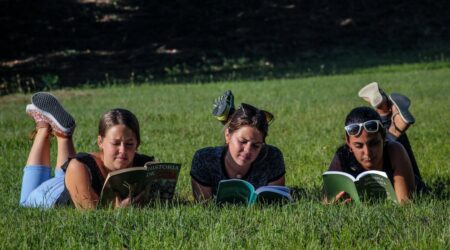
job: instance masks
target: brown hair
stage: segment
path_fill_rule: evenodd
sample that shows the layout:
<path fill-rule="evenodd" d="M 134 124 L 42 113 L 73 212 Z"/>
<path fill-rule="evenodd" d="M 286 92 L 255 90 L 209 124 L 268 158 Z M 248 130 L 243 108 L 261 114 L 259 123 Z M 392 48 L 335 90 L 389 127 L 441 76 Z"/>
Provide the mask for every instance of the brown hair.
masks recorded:
<path fill-rule="evenodd" d="M 262 135 L 264 143 L 268 132 L 269 125 L 266 113 L 268 112 L 260 110 L 257 108 L 248 104 L 242 103 L 240 107 L 232 114 L 225 125 L 225 128 L 230 134 L 238 130 L 244 126 L 250 126 L 256 128 Z"/>
<path fill-rule="evenodd" d="M 138 147 L 140 144 L 140 128 L 138 120 L 134 114 L 128 110 L 119 108 L 116 108 L 104 113 L 99 122 L 99 128 L 98 133 L 102 138 L 105 137 L 107 131 L 112 127 L 116 125 L 124 125 L 133 131 L 136 137 Z"/>

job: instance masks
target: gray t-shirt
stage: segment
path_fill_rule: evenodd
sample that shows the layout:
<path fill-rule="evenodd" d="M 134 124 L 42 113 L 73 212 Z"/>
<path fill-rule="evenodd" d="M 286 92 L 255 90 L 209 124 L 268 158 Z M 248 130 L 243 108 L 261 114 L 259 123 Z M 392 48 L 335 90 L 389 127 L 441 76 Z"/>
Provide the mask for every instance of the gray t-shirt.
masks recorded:
<path fill-rule="evenodd" d="M 227 146 L 222 146 L 218 147 L 209 147 L 198 150 L 193 157 L 190 175 L 196 181 L 200 184 L 212 188 L 212 193 L 215 195 L 217 191 L 218 183 L 222 180 L 230 179 L 225 170 L 224 160 L 227 150 Z M 251 183 L 256 188 L 267 185 L 271 182 L 280 179 L 285 173 L 285 168 L 283 156 L 280 150 L 274 146 L 266 145 L 261 151 L 257 158 L 250 168 L 247 174 L 241 178 Z"/>

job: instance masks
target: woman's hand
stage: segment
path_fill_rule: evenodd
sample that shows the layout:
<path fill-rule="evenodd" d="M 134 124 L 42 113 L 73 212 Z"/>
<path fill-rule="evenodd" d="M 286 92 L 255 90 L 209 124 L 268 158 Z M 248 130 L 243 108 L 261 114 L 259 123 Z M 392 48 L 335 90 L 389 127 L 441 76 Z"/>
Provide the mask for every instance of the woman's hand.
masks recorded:
<path fill-rule="evenodd" d="M 342 191 L 338 193 L 335 198 L 333 204 L 347 204 L 351 202 L 352 200 L 350 196 L 346 192 Z"/>
<path fill-rule="evenodd" d="M 115 201 L 115 208 L 124 208 L 130 206 L 132 202 L 132 197 L 130 196 L 126 197 L 128 198 L 123 199 L 122 200 L 118 194 L 116 194 Z"/>
<path fill-rule="evenodd" d="M 329 200 L 325 197 L 322 202 L 322 203 L 327 205 L 332 204 L 347 204 L 351 202 L 352 200 L 351 198 L 346 192 L 342 191 L 336 195 L 334 199 L 330 200 Z"/>
<path fill-rule="evenodd" d="M 145 190 L 144 190 L 136 196 L 132 197 L 131 194 L 127 197 L 125 199 L 121 199 L 119 194 L 116 194 L 115 201 L 115 208 L 121 208 L 128 207 L 131 205 L 133 205 L 137 204 L 138 205 L 142 205 L 141 203 L 143 200 L 145 192 Z"/>

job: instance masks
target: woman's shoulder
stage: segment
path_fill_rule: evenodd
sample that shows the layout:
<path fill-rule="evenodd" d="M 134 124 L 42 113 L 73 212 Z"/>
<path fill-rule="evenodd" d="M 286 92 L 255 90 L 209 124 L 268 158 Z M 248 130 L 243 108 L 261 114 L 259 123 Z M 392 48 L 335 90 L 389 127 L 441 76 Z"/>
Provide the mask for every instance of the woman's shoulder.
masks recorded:
<path fill-rule="evenodd" d="M 393 141 L 387 140 L 385 146 L 386 153 L 387 153 L 390 160 L 391 164 L 396 165 L 405 165 L 403 164 L 405 161 L 409 161 L 409 157 L 405 149 L 402 144 L 396 141 Z"/>
<path fill-rule="evenodd" d="M 341 145 L 336 149 L 335 156 L 339 161 L 343 162 L 347 162 L 351 160 L 353 155 L 350 150 L 347 144 L 346 145 L 345 143 Z"/>
<path fill-rule="evenodd" d="M 133 166 L 142 166 L 146 163 L 155 161 L 155 160 L 154 156 L 150 156 L 145 154 L 137 153 L 136 152 L 134 158 L 133 162 Z"/>
<path fill-rule="evenodd" d="M 364 170 L 360 165 L 356 159 L 354 155 L 350 150 L 348 145 L 344 143 L 344 144 L 340 145 L 336 151 L 328 170 L 331 171 L 342 171 L 354 175 L 352 176 L 356 176 L 360 173 L 364 171 Z"/>
<path fill-rule="evenodd" d="M 273 145 L 266 144 L 266 146 L 265 147 L 268 153 L 268 154 L 273 155 L 282 155 L 282 151 L 277 147 Z"/>
<path fill-rule="evenodd" d="M 65 171 L 68 176 L 70 176 L 74 173 L 85 173 L 91 175 L 92 169 L 94 168 L 98 168 L 99 163 L 99 159 L 95 153 L 91 153 L 81 152 L 70 158 L 68 160 L 62 167 L 63 171 Z"/>
<path fill-rule="evenodd" d="M 62 166 L 63 170 L 67 169 L 69 166 L 76 165 L 87 165 L 89 166 L 97 164 L 98 166 L 99 156 L 95 153 L 91 153 L 81 152 L 79 153 L 78 153 L 72 157 L 70 157 L 66 163 Z"/>
<path fill-rule="evenodd" d="M 406 152 L 402 144 L 396 141 L 391 140 L 387 140 L 385 143 L 385 150 L 387 150 L 389 155 L 391 156 L 403 153 L 407 153 Z"/>
<path fill-rule="evenodd" d="M 197 150 L 195 154 L 195 157 L 200 157 L 215 158 L 219 158 L 221 157 L 223 152 L 225 149 L 225 147 L 223 146 L 219 146 L 217 147 L 207 147 Z"/>
<path fill-rule="evenodd" d="M 257 164 L 276 165 L 283 164 L 284 160 L 283 155 L 280 149 L 275 146 L 266 144 L 255 161 L 255 164 Z"/>

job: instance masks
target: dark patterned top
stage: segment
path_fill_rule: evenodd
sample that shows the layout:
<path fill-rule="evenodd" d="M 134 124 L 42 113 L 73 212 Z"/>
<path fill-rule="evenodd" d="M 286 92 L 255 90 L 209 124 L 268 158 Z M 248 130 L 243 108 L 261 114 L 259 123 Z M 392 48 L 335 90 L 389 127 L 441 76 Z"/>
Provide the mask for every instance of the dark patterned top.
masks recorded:
<path fill-rule="evenodd" d="M 76 159 L 84 164 L 90 175 L 91 182 L 91 186 L 96 194 L 100 196 L 105 179 L 102 174 L 92 154 L 81 152 L 83 153 L 77 153 L 75 157 L 69 159 L 65 162 L 61 168 L 65 173 L 69 164 L 72 159 Z M 135 153 L 133 164 L 133 166 L 142 166 L 146 163 L 150 161 L 154 161 L 154 156 L 149 156 L 142 154 Z M 70 195 L 68 190 L 65 185 L 65 190 L 56 203 L 58 205 L 67 205 L 71 203 Z"/>
<path fill-rule="evenodd" d="M 221 180 L 230 179 L 225 170 L 224 160 L 227 150 L 227 146 L 221 146 L 219 147 L 209 147 L 198 150 L 193 157 L 190 175 L 196 181 L 200 184 L 212 188 L 212 193 L 216 194 L 218 184 Z M 241 178 L 251 183 L 256 188 L 267 185 L 271 182 L 277 180 L 285 175 L 285 168 L 283 156 L 280 150 L 274 146 L 266 145 L 261 151 L 258 157 L 252 164 L 246 175 Z"/>
<path fill-rule="evenodd" d="M 350 174 L 356 178 L 362 172 L 366 171 L 359 163 L 352 152 L 350 152 L 348 145 L 344 144 L 336 150 L 336 155 L 337 155 L 341 165 L 342 171 L 346 173 Z M 392 183 L 393 183 L 393 170 L 388 152 L 385 145 L 383 152 L 383 171 L 385 172 Z"/>

